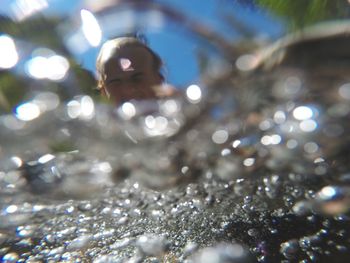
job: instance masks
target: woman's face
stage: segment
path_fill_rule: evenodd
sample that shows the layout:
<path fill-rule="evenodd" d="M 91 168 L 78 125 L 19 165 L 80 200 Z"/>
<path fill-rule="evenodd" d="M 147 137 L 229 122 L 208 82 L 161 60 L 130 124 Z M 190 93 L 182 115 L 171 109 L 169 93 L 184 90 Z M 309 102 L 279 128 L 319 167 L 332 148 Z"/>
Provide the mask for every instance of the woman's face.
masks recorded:
<path fill-rule="evenodd" d="M 156 96 L 155 87 L 162 84 L 162 79 L 158 72 L 154 68 L 154 63 L 153 58 L 149 51 L 143 47 L 139 46 L 130 46 L 119 49 L 117 53 L 106 62 L 104 70 L 105 74 L 104 79 L 104 85 L 103 90 L 111 100 L 113 100 L 117 105 L 126 101 L 133 100 L 154 99 Z"/>

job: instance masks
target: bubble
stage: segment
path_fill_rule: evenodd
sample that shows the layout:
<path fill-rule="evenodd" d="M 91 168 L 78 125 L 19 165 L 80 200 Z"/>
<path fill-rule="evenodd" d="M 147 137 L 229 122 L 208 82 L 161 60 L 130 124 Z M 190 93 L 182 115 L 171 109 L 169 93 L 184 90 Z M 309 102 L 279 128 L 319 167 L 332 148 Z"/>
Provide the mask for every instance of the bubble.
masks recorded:
<path fill-rule="evenodd" d="M 13 252 L 11 253 L 5 254 L 2 258 L 2 262 L 7 263 L 13 263 L 17 262 L 18 258 L 19 260 L 19 255 L 17 253 Z"/>
<path fill-rule="evenodd" d="M 152 234 L 145 234 L 138 238 L 137 242 L 136 243 L 141 250 L 141 251 L 147 255 L 151 255 L 155 256 L 163 254 L 167 249 L 167 241 L 165 237 L 163 236 Z"/>
<path fill-rule="evenodd" d="M 33 102 L 34 103 L 39 106 L 40 110 L 40 111 L 45 112 L 43 111 L 48 111 L 56 109 L 60 104 L 60 100 L 58 95 L 52 92 L 40 92 L 39 94 L 34 97 Z"/>
<path fill-rule="evenodd" d="M 234 191 L 235 194 L 239 196 L 250 194 L 254 189 L 255 187 L 256 186 L 249 181 L 250 180 L 246 180 L 242 178 L 240 179 L 236 179 L 236 180 L 233 187 Z"/>
<path fill-rule="evenodd" d="M 14 205 L 9 205 L 11 206 L 8 206 L 5 210 L 6 213 L 10 214 L 14 213 L 18 210 L 18 206 Z"/>
<path fill-rule="evenodd" d="M 102 162 L 95 164 L 91 169 L 91 171 L 94 173 L 110 173 L 114 170 L 113 169 L 110 163 L 108 162 Z"/>
<path fill-rule="evenodd" d="M 114 236 L 116 232 L 116 230 L 114 229 L 105 229 L 101 228 L 103 229 L 98 228 L 99 232 L 95 234 L 94 233 L 93 239 L 96 240 L 100 240 L 107 239 Z"/>
<path fill-rule="evenodd" d="M 50 244 L 51 244 L 55 243 L 56 239 L 56 237 L 54 235 L 50 234 L 49 234 L 45 236 L 44 239 L 44 240 Z"/>
<path fill-rule="evenodd" d="M 239 140 L 235 140 L 232 144 L 233 149 L 234 148 L 237 148 L 241 143 L 241 141 Z"/>
<path fill-rule="evenodd" d="M 255 158 L 248 158 L 243 161 L 244 166 L 248 166 L 247 167 L 254 165 L 255 161 Z"/>
<path fill-rule="evenodd" d="M 171 130 L 170 127 L 168 119 L 163 116 L 156 116 L 148 115 L 145 119 L 145 125 L 146 131 L 149 136 L 156 136 L 166 134 L 168 131 L 168 129 Z"/>
<path fill-rule="evenodd" d="M 333 186 L 329 185 L 324 187 L 318 192 L 316 193 L 315 200 L 315 209 L 322 213 L 329 215 L 339 215 L 348 211 L 350 207 L 348 199 L 349 191 L 345 187 Z"/>
<path fill-rule="evenodd" d="M 289 139 L 291 140 L 288 140 L 286 144 L 287 148 L 292 149 L 296 148 L 298 146 L 298 142 L 294 139 Z"/>
<path fill-rule="evenodd" d="M 187 97 L 190 102 L 195 104 L 200 102 L 202 98 L 202 93 L 201 88 L 197 85 L 190 85 L 186 90 L 186 95 Z"/>
<path fill-rule="evenodd" d="M 161 109 L 160 109 L 165 115 L 170 116 L 175 114 L 179 112 L 180 108 L 177 101 L 175 100 L 170 99 L 161 104 Z"/>
<path fill-rule="evenodd" d="M 127 120 L 129 120 L 135 116 L 136 114 L 136 109 L 133 103 L 129 102 L 126 102 L 122 104 L 122 106 L 118 109 L 118 113 L 122 116 L 121 117 Z"/>
<path fill-rule="evenodd" d="M 334 186 L 325 186 L 327 187 L 323 187 L 317 194 L 317 199 L 324 201 L 327 201 L 336 200 L 343 197 L 344 196 L 342 188 Z"/>
<path fill-rule="evenodd" d="M 128 222 L 129 218 L 128 216 L 125 216 L 121 217 L 119 220 L 118 218 L 117 224 L 120 225 L 124 225 Z"/>
<path fill-rule="evenodd" d="M 293 112 L 293 115 L 295 119 L 300 120 L 305 120 L 309 119 L 313 117 L 313 112 L 311 108 L 306 106 L 300 106 L 296 108 L 295 108 Z"/>
<path fill-rule="evenodd" d="M 271 128 L 272 128 L 273 124 L 272 125 L 272 120 L 262 120 L 264 121 L 260 122 L 259 127 L 261 130 L 265 131 Z"/>
<path fill-rule="evenodd" d="M 231 150 L 226 148 L 221 151 L 221 156 L 227 156 L 231 154 Z"/>
<path fill-rule="evenodd" d="M 44 164 L 51 161 L 55 158 L 55 156 L 51 154 L 46 154 L 42 156 L 38 159 L 38 161 L 39 163 Z"/>
<path fill-rule="evenodd" d="M 133 243 L 133 240 L 129 238 L 126 238 L 118 240 L 110 246 L 110 249 L 121 249 L 128 246 Z"/>
<path fill-rule="evenodd" d="M 253 199 L 254 198 L 250 195 L 248 195 L 244 197 L 244 203 L 251 203 Z"/>
<path fill-rule="evenodd" d="M 22 226 L 18 227 L 16 231 L 17 231 L 17 235 L 20 237 L 27 238 L 25 237 L 30 237 L 35 232 L 36 228 L 35 226 L 28 225 L 26 226 Z"/>
<path fill-rule="evenodd" d="M 10 36 L 6 35 L 0 35 L 0 57 L 2 58 L 0 62 L 0 68 L 7 69 L 9 69 L 13 67 L 18 63 L 19 57 L 16 46 L 14 41 Z"/>
<path fill-rule="evenodd" d="M 213 247 L 208 247 L 200 250 L 194 258 L 194 263 L 212 263 L 233 262 L 250 262 L 251 258 L 249 252 L 241 245 L 237 243 L 231 244 L 227 244 L 223 243 Z"/>
<path fill-rule="evenodd" d="M 81 111 L 80 108 L 80 103 L 78 101 L 74 100 L 67 102 L 67 111 L 68 115 L 71 119 L 75 119 L 75 118 L 79 117 Z"/>
<path fill-rule="evenodd" d="M 274 115 L 274 120 L 276 124 L 281 124 L 285 122 L 286 120 L 286 116 L 285 112 L 281 111 L 276 111 Z"/>
<path fill-rule="evenodd" d="M 16 107 L 16 116 L 19 120 L 26 121 L 30 121 L 35 119 L 39 117 L 41 113 L 40 109 L 38 105 L 32 102 L 26 102 Z"/>
<path fill-rule="evenodd" d="M 306 152 L 311 154 L 312 153 L 316 153 L 319 149 L 318 143 L 317 145 L 315 142 L 307 142 L 304 146 L 305 153 Z"/>
<path fill-rule="evenodd" d="M 252 228 L 247 231 L 247 232 L 249 236 L 256 237 L 259 235 L 259 231 L 257 229 L 253 228 Z"/>
<path fill-rule="evenodd" d="M 100 255 L 92 262 L 95 263 L 109 263 L 120 262 L 116 256 L 110 255 Z"/>
<path fill-rule="evenodd" d="M 50 249 L 52 250 L 46 251 L 45 251 L 47 254 L 47 256 L 56 258 L 60 259 L 62 255 L 63 253 L 64 255 L 65 249 L 63 246 L 59 246 L 61 247 L 57 247 Z"/>
<path fill-rule="evenodd" d="M 343 253 L 344 253 L 348 252 L 349 248 L 343 245 L 337 245 L 336 248 L 337 250 Z"/>
<path fill-rule="evenodd" d="M 301 79 L 297 76 L 288 76 L 285 82 L 285 90 L 290 94 L 295 94 L 301 89 L 302 83 Z"/>
<path fill-rule="evenodd" d="M 286 259 L 293 259 L 297 257 L 297 254 L 299 251 L 300 250 L 298 240 L 294 239 L 283 243 L 280 246 L 280 251 Z"/>
<path fill-rule="evenodd" d="M 81 114 L 81 118 L 85 119 L 89 119 L 93 117 L 95 112 L 95 108 L 94 103 L 91 97 L 89 96 L 82 96 L 80 99 Z"/>
<path fill-rule="evenodd" d="M 98 22 L 94 15 L 89 11 L 85 9 L 82 9 L 80 13 L 82 22 L 82 28 L 84 35 L 88 41 L 91 46 L 96 47 L 100 45 L 102 38 L 102 32 Z"/>
<path fill-rule="evenodd" d="M 350 100 L 350 83 L 347 83 L 345 84 L 341 86 L 340 86 L 338 91 L 340 96 L 345 99 L 348 100 Z"/>
<path fill-rule="evenodd" d="M 213 142 L 217 144 L 221 144 L 225 143 L 228 139 L 228 132 L 225 130 L 218 130 L 213 133 L 212 138 Z"/>
<path fill-rule="evenodd" d="M 66 76 L 70 66 L 68 61 L 65 57 L 55 54 L 48 57 L 44 56 L 38 56 L 40 55 L 34 57 L 26 63 L 26 70 L 28 75 L 33 78 L 40 79 L 48 79 L 54 81 L 60 81 L 64 80 Z"/>
<path fill-rule="evenodd" d="M 318 125 L 314 120 L 305 120 L 301 122 L 300 122 L 299 126 L 302 131 L 307 132 L 311 132 L 315 131 Z"/>
<path fill-rule="evenodd" d="M 236 61 L 236 66 L 239 70 L 243 71 L 247 71 L 251 70 L 257 65 L 258 61 L 258 60 L 255 55 L 249 54 L 246 54 L 239 56 L 237 60 Z"/>
<path fill-rule="evenodd" d="M 92 239 L 92 236 L 90 235 L 83 235 L 73 240 L 69 243 L 68 244 L 66 248 L 68 251 L 72 251 L 81 249 L 87 246 Z"/>
<path fill-rule="evenodd" d="M 271 137 L 271 144 L 275 145 L 279 144 L 282 140 L 281 136 L 277 134 L 273 134 Z"/>
<path fill-rule="evenodd" d="M 267 135 L 264 135 L 261 139 L 261 143 L 264 145 L 270 145 L 271 143 L 271 138 L 272 140 L 271 136 Z"/>

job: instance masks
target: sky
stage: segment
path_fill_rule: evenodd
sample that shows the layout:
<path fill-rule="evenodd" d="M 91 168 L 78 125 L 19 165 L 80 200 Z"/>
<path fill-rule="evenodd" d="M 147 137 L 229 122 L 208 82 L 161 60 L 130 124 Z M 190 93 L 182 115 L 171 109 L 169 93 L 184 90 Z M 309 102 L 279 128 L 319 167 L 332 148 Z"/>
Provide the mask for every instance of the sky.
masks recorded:
<path fill-rule="evenodd" d="M 157 23 L 152 23 L 150 12 L 133 17 L 135 23 L 144 28 L 143 33 L 147 39 L 150 46 L 158 53 L 165 63 L 165 74 L 167 81 L 177 86 L 184 86 L 189 85 L 198 80 L 198 64 L 196 54 L 199 48 L 216 53 L 205 42 L 190 36 L 186 30 L 186 26 L 170 22 L 162 17 L 152 16 L 161 22 L 162 26 L 157 26 Z M 177 10 L 194 20 L 213 29 L 232 42 L 240 38 L 239 34 L 225 23 L 222 18 L 223 14 L 232 14 L 238 20 L 254 29 L 256 36 L 270 39 L 274 39 L 282 35 L 284 30 L 282 22 L 275 17 L 273 17 L 263 10 L 249 6 L 242 6 L 237 0 L 158 0 L 158 2 L 165 4 Z M 0 0 L 0 13 L 5 14 L 13 14 L 11 6 L 16 3 L 25 7 L 29 3 L 36 3 L 37 8 L 41 4 L 47 2 L 48 6 L 42 12 L 48 15 L 68 15 L 70 21 L 66 22 L 72 24 L 72 31 L 66 31 L 62 39 L 67 45 L 78 62 L 84 67 L 93 72 L 95 71 L 95 61 L 100 45 L 93 47 L 86 45 L 78 45 L 72 40 L 79 30 L 75 27 L 80 13 L 80 9 L 84 7 L 84 0 Z M 130 19 L 130 12 L 116 12 L 108 23 L 105 22 L 106 18 L 96 17 L 101 26 L 102 32 L 102 40 L 106 40 L 112 37 L 119 30 L 119 35 L 124 31 L 123 26 L 126 20 Z"/>

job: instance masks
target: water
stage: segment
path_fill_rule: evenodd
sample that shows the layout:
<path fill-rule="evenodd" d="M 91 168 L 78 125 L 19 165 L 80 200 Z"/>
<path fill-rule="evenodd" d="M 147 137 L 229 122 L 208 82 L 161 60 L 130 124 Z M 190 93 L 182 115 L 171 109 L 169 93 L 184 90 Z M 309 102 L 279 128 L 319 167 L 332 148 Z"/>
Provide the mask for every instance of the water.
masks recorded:
<path fill-rule="evenodd" d="M 349 210 L 350 206 L 349 174 L 349 96 L 348 61 L 340 60 L 341 70 L 334 70 L 327 62 L 340 59 L 335 56 L 321 60 L 313 53 L 306 57 L 294 55 L 294 49 L 309 50 L 305 40 L 293 39 L 285 45 L 267 49 L 268 57 L 241 53 L 240 62 L 225 68 L 225 72 L 202 74 L 206 84 L 193 86 L 181 96 L 157 101 L 124 104 L 117 109 L 93 99 L 90 93 L 63 100 L 54 90 L 30 94 L 28 102 L 18 105 L 14 114 L 1 114 L 0 119 L 0 258 L 5 262 L 191 262 L 328 262 L 347 262 L 350 258 Z M 313 43 L 314 50 L 322 49 L 329 39 L 318 36 Z M 335 37 L 343 43 L 348 43 L 350 37 L 341 33 Z M 152 109 L 151 113 L 144 114 L 144 108 Z"/>
<path fill-rule="evenodd" d="M 309 174 L 310 169 L 317 167 L 326 161 L 325 157 L 315 163 L 306 152 L 303 156 L 287 155 L 282 158 L 310 165 L 308 167 L 290 166 L 290 162 L 281 163 L 273 170 L 265 160 L 275 157 L 273 151 L 286 146 L 282 144 L 265 145 L 259 140 L 250 138 L 264 136 L 258 128 L 254 136 L 243 137 L 239 146 L 231 142 L 219 147 L 211 138 L 211 123 L 198 124 L 197 133 L 207 138 L 199 148 L 186 146 L 187 136 L 177 138 L 169 148 L 167 137 L 150 137 L 146 134 L 139 134 L 138 143 L 118 139 L 118 128 L 100 140 L 98 114 L 107 114 L 108 110 L 99 112 L 91 119 L 79 121 L 52 119 L 53 113 L 67 111 L 67 106 L 62 105 L 52 112 L 44 113 L 40 118 L 50 118 L 50 122 L 63 123 L 69 134 L 74 134 L 74 140 L 88 126 L 96 133 L 84 135 L 90 143 L 74 145 L 75 150 L 70 152 L 49 154 L 45 151 L 34 159 L 32 155 L 20 150 L 27 147 L 22 140 L 12 142 L 11 150 L 18 153 L 2 160 L 5 168 L 1 174 L 2 199 L 1 222 L 1 251 L 4 262 L 45 260 L 64 261 L 123 262 L 155 262 L 163 260 L 178 262 L 263 262 L 281 259 L 314 261 L 320 258 L 336 255 L 345 260 L 349 252 L 346 244 L 349 240 L 347 212 L 349 208 L 348 188 L 344 186 L 329 185 L 330 181 L 337 182 L 337 178 L 324 175 Z M 30 134 L 15 134 L 20 140 L 24 136 L 33 138 L 43 128 L 34 120 L 26 123 Z M 41 136 L 41 140 L 54 142 L 54 136 Z M 239 171 L 230 167 L 231 162 L 240 167 Z M 244 162 L 253 155 L 256 162 Z M 221 148 L 231 149 L 223 156 Z M 233 119 L 228 119 L 226 127 L 230 126 Z M 210 155 L 202 148 L 211 150 Z M 328 170 L 337 169 L 327 165 Z M 15 135 L 9 134 L 9 141 Z M 140 129 L 138 121 L 135 126 Z M 39 119 L 39 123 L 47 123 Z M 2 130 L 10 129 L 5 126 Z"/>

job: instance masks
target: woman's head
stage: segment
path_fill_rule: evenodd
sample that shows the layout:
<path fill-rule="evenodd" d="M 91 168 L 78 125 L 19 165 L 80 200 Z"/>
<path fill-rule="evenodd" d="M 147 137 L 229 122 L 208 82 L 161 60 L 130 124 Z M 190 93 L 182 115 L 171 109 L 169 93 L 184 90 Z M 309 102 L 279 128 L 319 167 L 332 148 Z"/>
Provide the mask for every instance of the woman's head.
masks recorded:
<path fill-rule="evenodd" d="M 136 38 L 132 37 L 120 37 L 106 42 L 102 47 L 98 56 L 96 64 L 98 79 L 98 87 L 101 92 L 118 104 L 133 99 L 139 100 L 157 98 L 156 94 L 157 86 L 161 85 L 164 79 L 161 70 L 163 63 L 159 56 L 145 44 Z"/>

